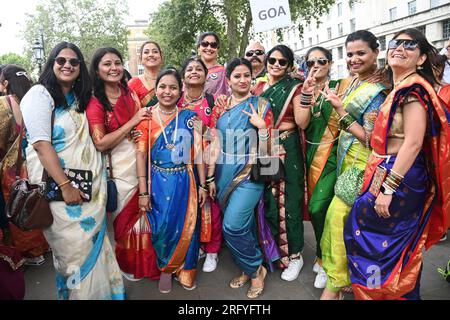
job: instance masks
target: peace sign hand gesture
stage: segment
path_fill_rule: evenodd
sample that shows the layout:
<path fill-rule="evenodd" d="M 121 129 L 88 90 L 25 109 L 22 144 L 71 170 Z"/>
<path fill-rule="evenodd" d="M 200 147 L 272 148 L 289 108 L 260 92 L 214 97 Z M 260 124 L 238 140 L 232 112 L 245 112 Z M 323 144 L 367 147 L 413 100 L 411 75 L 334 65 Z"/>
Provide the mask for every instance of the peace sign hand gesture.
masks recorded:
<path fill-rule="evenodd" d="M 304 81 L 301 92 L 305 94 L 313 94 L 314 92 L 315 87 L 316 83 L 316 73 L 320 70 L 318 69 L 314 71 L 311 71 L 308 75 L 307 79 Z"/>
<path fill-rule="evenodd" d="M 254 126 L 259 129 L 267 129 L 265 121 L 260 117 L 254 108 L 251 102 L 250 104 L 249 104 L 252 111 L 252 113 L 247 112 L 246 110 L 242 110 L 243 113 L 250 117 L 250 123 Z"/>
<path fill-rule="evenodd" d="M 343 109 L 343 104 L 341 98 L 339 98 L 343 95 L 340 95 L 336 94 L 336 92 L 330 89 L 328 83 L 325 86 L 325 91 L 327 92 L 320 91 L 326 100 L 327 101 L 329 101 L 336 110 L 337 111 L 341 109 Z"/>

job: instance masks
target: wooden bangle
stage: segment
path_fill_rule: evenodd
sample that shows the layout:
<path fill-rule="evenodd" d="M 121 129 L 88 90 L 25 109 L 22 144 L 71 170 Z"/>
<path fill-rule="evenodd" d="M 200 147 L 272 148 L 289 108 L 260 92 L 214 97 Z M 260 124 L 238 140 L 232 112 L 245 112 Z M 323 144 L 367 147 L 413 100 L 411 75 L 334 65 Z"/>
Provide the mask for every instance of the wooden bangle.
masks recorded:
<path fill-rule="evenodd" d="M 57 186 L 60 188 L 65 185 L 69 184 L 71 182 L 68 178 L 67 180 Z"/>

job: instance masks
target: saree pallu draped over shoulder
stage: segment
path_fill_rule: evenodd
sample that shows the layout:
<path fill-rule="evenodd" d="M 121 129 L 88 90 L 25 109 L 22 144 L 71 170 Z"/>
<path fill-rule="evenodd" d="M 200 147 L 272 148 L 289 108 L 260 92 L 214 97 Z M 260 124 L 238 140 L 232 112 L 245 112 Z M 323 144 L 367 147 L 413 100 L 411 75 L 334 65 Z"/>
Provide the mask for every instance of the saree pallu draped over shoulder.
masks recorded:
<path fill-rule="evenodd" d="M 155 88 L 150 88 L 146 80 L 144 75 L 141 75 L 141 76 L 134 78 L 131 79 L 128 83 L 129 88 L 133 90 L 137 95 L 141 103 L 142 107 L 147 107 L 154 106 L 158 102 L 155 93 Z"/>
<path fill-rule="evenodd" d="M 379 164 L 391 170 L 396 158 L 395 154 L 389 159 L 371 156 L 366 169 L 362 194 L 355 202 L 346 225 L 344 234 L 353 289 L 357 299 L 420 299 L 420 278 L 422 266 L 422 254 L 424 248 L 429 248 L 441 238 L 445 231 L 445 219 L 450 209 L 450 136 L 449 125 L 450 115 L 440 102 L 432 86 L 418 75 L 412 75 L 389 95 L 378 116 L 371 140 L 371 146 L 376 154 L 386 155 L 388 135 L 395 113 L 407 96 L 413 95 L 417 97 L 427 113 L 427 130 L 421 151 L 408 171 L 394 195 L 389 210 L 391 217 L 385 219 L 378 217 L 373 207 L 376 198 L 369 190 L 375 170 Z"/>
<path fill-rule="evenodd" d="M 146 126 L 147 122 L 142 122 L 138 129 L 145 133 L 140 138 L 138 145 L 138 150 L 152 153 L 148 172 L 151 176 L 151 189 L 150 193 L 152 208 L 147 214 L 149 219 L 152 233 L 152 241 L 157 257 L 158 268 L 165 273 L 176 273 L 181 284 L 191 288 L 195 283 L 198 255 L 200 243 L 200 212 L 198 204 L 198 195 L 196 179 L 196 173 L 194 167 L 194 144 L 195 122 L 199 120 L 195 112 L 188 110 L 178 110 L 178 127 L 176 131 L 176 119 L 172 118 L 161 128 L 156 120 L 152 118 L 151 131 Z M 168 141 L 173 141 L 173 135 L 177 132 L 175 144 L 173 149 L 167 147 L 162 130 L 165 130 Z M 148 148 L 148 133 L 150 137 L 150 148 Z"/>
<path fill-rule="evenodd" d="M 56 106 L 53 130 L 52 145 L 56 152 L 62 168 L 91 170 L 93 175 L 91 200 L 80 205 L 67 205 L 62 201 L 52 201 L 50 206 L 54 219 L 53 225 L 43 232 L 52 249 L 56 273 L 57 299 L 98 300 L 108 299 L 121 300 L 125 298 L 123 280 L 111 245 L 107 234 L 106 195 L 106 176 L 104 170 L 101 153 L 97 151 L 90 137 L 86 114 L 76 112 L 76 101 L 73 94 L 69 93 L 66 97 L 69 107 Z M 37 183 L 41 181 L 43 167 L 33 146 L 29 145 L 26 150 L 27 156 L 27 167 L 31 183 Z"/>

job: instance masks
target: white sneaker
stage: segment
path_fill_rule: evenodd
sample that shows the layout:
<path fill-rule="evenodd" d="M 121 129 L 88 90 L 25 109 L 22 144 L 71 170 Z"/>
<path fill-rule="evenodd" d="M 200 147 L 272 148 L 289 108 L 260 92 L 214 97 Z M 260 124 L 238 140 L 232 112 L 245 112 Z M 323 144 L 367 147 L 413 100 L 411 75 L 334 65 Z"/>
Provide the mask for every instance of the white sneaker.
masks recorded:
<path fill-rule="evenodd" d="M 319 270 L 317 274 L 315 279 L 314 286 L 315 288 L 322 289 L 326 287 L 326 283 L 328 278 L 326 273 L 324 269 L 320 266 L 319 265 Z"/>
<path fill-rule="evenodd" d="M 281 274 L 281 278 L 286 281 L 291 281 L 296 280 L 303 266 L 304 262 L 302 256 L 300 255 L 298 259 L 290 259 L 288 266 Z"/>
<path fill-rule="evenodd" d="M 45 257 L 42 255 L 39 256 L 30 258 L 26 258 L 25 261 L 25 265 L 34 266 L 39 266 L 45 263 Z"/>
<path fill-rule="evenodd" d="M 206 257 L 203 267 L 203 272 L 212 272 L 217 268 L 218 258 L 218 254 L 216 253 L 208 253 L 207 252 Z"/>
<path fill-rule="evenodd" d="M 314 273 L 318 273 L 321 267 L 317 261 L 316 260 L 313 266 L 313 269 L 312 269 Z"/>
<path fill-rule="evenodd" d="M 122 272 L 124 271 L 120 270 L 121 273 L 124 278 L 130 281 L 136 282 L 142 280 L 142 278 L 135 278 L 133 274 Z"/>

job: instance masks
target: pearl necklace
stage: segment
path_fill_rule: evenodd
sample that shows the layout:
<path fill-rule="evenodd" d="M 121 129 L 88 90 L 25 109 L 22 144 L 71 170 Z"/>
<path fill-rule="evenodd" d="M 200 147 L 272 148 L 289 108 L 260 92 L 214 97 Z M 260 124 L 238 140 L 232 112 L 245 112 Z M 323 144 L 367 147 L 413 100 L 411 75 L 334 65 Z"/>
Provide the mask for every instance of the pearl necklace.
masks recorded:
<path fill-rule="evenodd" d="M 162 132 L 165 143 L 167 149 L 171 150 L 175 147 L 177 135 L 178 123 L 178 109 L 179 108 L 175 107 L 174 112 L 176 112 L 175 130 L 173 135 L 172 142 L 173 143 L 169 143 L 168 140 L 163 124 L 160 113 L 164 114 L 158 103 L 156 113 L 159 124 L 162 130 Z"/>
<path fill-rule="evenodd" d="M 167 111 L 163 109 L 158 105 L 158 108 L 162 114 L 167 115 L 171 115 L 177 111 L 177 106 L 176 106 L 171 110 Z"/>
<path fill-rule="evenodd" d="M 194 98 L 194 99 L 190 97 L 187 91 L 186 91 L 184 95 L 184 100 L 182 104 L 182 108 L 184 108 L 190 105 L 194 105 L 200 101 L 202 101 L 203 100 L 205 96 L 203 92 L 198 98 Z"/>

